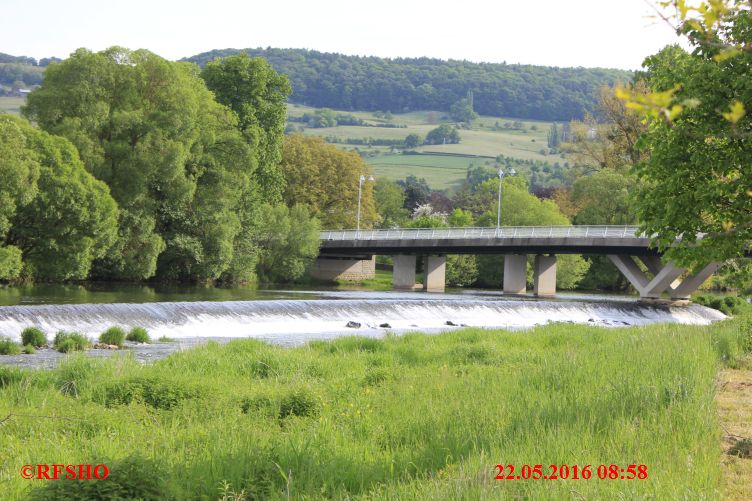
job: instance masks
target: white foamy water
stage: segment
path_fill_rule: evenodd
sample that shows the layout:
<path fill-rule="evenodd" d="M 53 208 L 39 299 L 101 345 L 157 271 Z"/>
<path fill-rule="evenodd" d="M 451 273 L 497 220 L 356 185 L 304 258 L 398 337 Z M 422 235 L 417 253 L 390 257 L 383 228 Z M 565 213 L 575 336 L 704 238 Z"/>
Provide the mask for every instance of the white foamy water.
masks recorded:
<path fill-rule="evenodd" d="M 0 307 L 0 334 L 19 340 L 22 328 L 35 325 L 51 334 L 59 330 L 74 330 L 94 337 L 110 326 L 117 325 L 127 328 L 138 326 L 146 327 L 153 338 L 165 335 L 172 338 L 228 338 L 251 337 L 287 345 L 302 343 L 311 339 L 322 339 L 355 334 L 376 337 L 388 332 L 420 331 L 433 332 L 465 326 L 492 328 L 524 329 L 549 322 L 569 322 L 594 325 L 620 326 L 667 322 L 704 325 L 725 318 L 721 313 L 698 305 L 678 306 L 644 304 L 631 300 L 594 300 L 589 298 L 569 300 L 542 300 L 501 298 L 497 295 L 463 294 L 430 295 L 424 294 L 348 293 L 330 293 L 325 297 L 342 299 L 169 302 L 126 304 L 79 304 Z M 347 328 L 347 322 L 358 322 L 361 328 Z"/>

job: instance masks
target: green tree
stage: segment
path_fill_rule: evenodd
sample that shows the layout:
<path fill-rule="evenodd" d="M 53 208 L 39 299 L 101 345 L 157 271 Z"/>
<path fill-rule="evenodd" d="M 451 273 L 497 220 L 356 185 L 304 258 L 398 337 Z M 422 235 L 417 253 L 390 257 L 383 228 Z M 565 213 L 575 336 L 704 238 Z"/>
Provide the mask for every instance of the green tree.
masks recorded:
<path fill-rule="evenodd" d="M 21 250 L 14 246 L 8 246 L 4 244 L 5 238 L 11 228 L 12 221 L 18 209 L 27 205 L 33 200 L 37 193 L 37 183 L 40 173 L 40 167 L 37 154 L 28 147 L 28 126 L 18 119 L 5 115 L 0 115 L 0 280 L 12 280 L 18 278 L 22 268 Z"/>
<path fill-rule="evenodd" d="M 396 184 L 403 188 L 405 192 L 405 197 L 404 208 L 409 211 L 413 211 L 417 207 L 426 203 L 431 193 L 431 189 L 423 177 L 419 179 L 413 175 L 408 175 L 405 179 L 396 181 Z"/>
<path fill-rule="evenodd" d="M 284 199 L 288 206 L 299 204 L 307 205 L 312 214 L 319 219 L 323 228 L 328 229 L 352 228 L 356 226 L 359 181 L 361 175 L 369 176 L 370 166 L 356 153 L 343 151 L 332 145 L 326 144 L 322 138 L 294 134 L 285 137 L 281 169 L 286 179 Z M 373 193 L 373 182 L 367 181 L 362 184 L 361 207 L 361 228 L 371 227 L 377 219 Z"/>
<path fill-rule="evenodd" d="M 48 132 L 65 137 L 75 144 L 88 171 L 108 185 L 120 208 L 117 240 L 106 256 L 95 263 L 95 274 L 100 277 L 123 279 L 144 279 L 156 275 L 164 279 L 205 281 L 217 279 L 250 248 L 237 240 L 254 218 L 246 212 L 255 204 L 240 205 L 242 200 L 253 199 L 253 191 L 258 189 L 254 176 L 257 160 L 254 150 L 239 131 L 239 115 L 217 103 L 199 76 L 195 65 L 169 62 L 145 50 L 132 51 L 114 46 L 97 54 L 81 48 L 63 62 L 48 67 L 42 86 L 30 94 L 23 112 Z"/>
<path fill-rule="evenodd" d="M 0 156 L 0 170 L 9 166 L 26 181 L 22 203 L 17 206 L 7 236 L 8 247 L 0 248 L 0 260 L 11 260 L 11 271 L 17 268 L 19 257 L 18 248 L 23 254 L 23 260 L 30 278 L 49 280 L 87 279 L 93 260 L 104 256 L 115 240 L 117 224 L 117 207 L 106 185 L 87 172 L 79 158 L 75 147 L 63 138 L 52 136 L 19 119 L 0 117 L 0 136 L 7 137 L 5 133 L 9 131 L 15 140 L 4 144 L 3 148 L 14 145 L 16 162 L 8 163 L 8 157 Z M 7 261 L 0 269 L 8 273 Z M 13 171 L 7 179 L 13 179 Z"/>
<path fill-rule="evenodd" d="M 419 134 L 415 133 L 411 133 L 406 136 L 404 143 L 405 148 L 415 148 L 419 146 L 423 143 L 423 139 Z"/>
<path fill-rule="evenodd" d="M 440 126 L 430 131 L 426 137 L 426 143 L 434 145 L 437 144 L 456 144 L 460 142 L 460 136 L 457 128 L 448 124 L 441 124 Z"/>
<path fill-rule="evenodd" d="M 263 280 L 271 282 L 290 282 L 302 277 L 307 268 L 318 255 L 320 240 L 320 226 L 317 220 L 311 216 L 307 207 L 299 204 L 289 208 L 282 204 L 275 206 L 264 204 L 261 208 L 260 212 L 262 216 L 257 232 L 256 243 L 260 251 L 258 265 L 258 274 Z"/>
<path fill-rule="evenodd" d="M 253 173 L 262 191 L 263 199 L 273 203 L 281 201 L 284 185 L 284 177 L 278 166 L 281 160 L 282 141 L 286 119 L 286 101 L 291 91 L 291 87 L 287 77 L 276 72 L 264 58 L 251 58 L 245 52 L 237 55 L 216 59 L 207 63 L 201 72 L 201 76 L 209 89 L 213 92 L 218 102 L 227 106 L 238 116 L 238 126 L 257 157 L 258 169 Z"/>
<path fill-rule="evenodd" d="M 560 142 L 558 127 L 556 123 L 553 123 L 550 128 L 547 136 L 548 142 L 548 148 L 556 148 L 559 146 Z"/>
<path fill-rule="evenodd" d="M 573 186 L 571 197 L 578 209 L 575 218 L 575 224 L 606 225 L 621 225 L 636 224 L 636 219 L 629 195 L 636 187 L 636 183 L 633 177 L 628 174 L 608 169 L 600 171 L 589 176 L 584 176 L 576 180 Z"/>
<path fill-rule="evenodd" d="M 470 123 L 478 117 L 478 115 L 473 109 L 471 101 L 467 98 L 464 98 L 457 101 L 450 106 L 450 115 L 453 120 L 460 122 Z"/>
<path fill-rule="evenodd" d="M 406 195 L 404 189 L 391 181 L 384 179 L 378 179 L 375 185 L 374 194 L 376 209 L 380 218 L 380 223 L 377 225 L 381 228 L 389 228 L 400 227 L 409 217 L 408 211 L 404 207 Z"/>
<path fill-rule="evenodd" d="M 642 229 L 648 234 L 655 235 L 653 241 L 671 259 L 684 266 L 697 267 L 711 261 L 721 261 L 740 256 L 752 241 L 752 172 L 750 168 L 752 119 L 746 110 L 752 109 L 752 81 L 749 77 L 749 67 L 752 62 L 752 14 L 746 1 L 704 1 L 690 5 L 683 1 L 659 2 L 665 6 L 673 5 L 677 11 L 666 19 L 674 23 L 678 33 L 686 36 L 692 49 L 690 54 L 676 46 L 666 48 L 645 60 L 646 77 L 652 91 L 642 96 L 629 89 L 618 92 L 627 105 L 649 120 L 649 130 L 642 139 L 643 146 L 651 152 L 650 158 L 638 164 L 634 170 L 641 182 L 633 200 Z M 705 236 L 698 241 L 698 233 Z"/>
<path fill-rule="evenodd" d="M 615 225 L 636 224 L 636 219 L 630 198 L 630 193 L 635 189 L 636 183 L 633 177 L 627 173 L 610 169 L 605 169 L 591 175 L 582 177 L 575 181 L 571 196 L 573 202 L 577 208 L 575 219 L 575 224 L 606 225 Z M 593 255 L 586 257 L 590 264 L 587 274 L 580 283 L 581 287 L 587 289 L 624 290 L 629 287 L 629 283 L 606 256 Z"/>

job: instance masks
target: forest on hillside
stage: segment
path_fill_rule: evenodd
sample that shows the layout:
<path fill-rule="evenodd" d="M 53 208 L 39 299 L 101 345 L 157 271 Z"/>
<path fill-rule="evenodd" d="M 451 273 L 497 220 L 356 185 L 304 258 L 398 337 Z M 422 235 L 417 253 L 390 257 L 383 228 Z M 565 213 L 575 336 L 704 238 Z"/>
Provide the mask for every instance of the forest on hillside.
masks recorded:
<path fill-rule="evenodd" d="M 354 110 L 403 112 L 426 109 L 448 111 L 452 105 L 472 92 L 474 110 L 483 115 L 514 117 L 552 121 L 566 121 L 583 118 L 584 114 L 597 109 L 597 90 L 602 86 L 631 80 L 631 73 L 623 70 L 594 68 L 565 68 L 512 64 L 499 64 L 425 58 L 404 58 L 392 59 L 352 56 L 301 49 L 267 49 L 232 49 L 216 50 L 185 58 L 202 66 L 213 59 L 245 52 L 252 56 L 266 58 L 275 70 L 288 76 L 292 85 L 291 101 L 317 107 Z"/>

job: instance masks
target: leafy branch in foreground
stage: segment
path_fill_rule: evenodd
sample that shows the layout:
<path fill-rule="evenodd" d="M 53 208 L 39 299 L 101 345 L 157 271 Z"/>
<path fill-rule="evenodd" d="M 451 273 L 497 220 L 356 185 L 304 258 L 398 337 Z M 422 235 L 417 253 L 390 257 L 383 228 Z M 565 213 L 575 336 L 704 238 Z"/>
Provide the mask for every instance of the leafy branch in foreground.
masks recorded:
<path fill-rule="evenodd" d="M 653 242 L 679 264 L 690 267 L 701 266 L 710 261 L 721 261 L 742 256 L 752 241 L 752 144 L 752 121 L 746 112 L 752 101 L 752 81 L 749 70 L 752 60 L 752 15 L 749 2 L 725 0 L 709 1 L 690 6 L 683 0 L 658 3 L 663 9 L 674 7 L 674 13 L 659 15 L 675 27 L 678 35 L 686 37 L 692 48 L 691 54 L 676 46 L 667 47 L 645 60 L 645 77 L 651 91 L 640 95 L 632 89 L 618 89 L 617 93 L 627 107 L 641 114 L 649 127 L 638 145 L 651 153 L 649 157 L 633 168 L 640 181 L 633 200 L 643 231 L 656 235 Z M 680 245 L 673 245 L 677 238 L 681 239 Z"/>

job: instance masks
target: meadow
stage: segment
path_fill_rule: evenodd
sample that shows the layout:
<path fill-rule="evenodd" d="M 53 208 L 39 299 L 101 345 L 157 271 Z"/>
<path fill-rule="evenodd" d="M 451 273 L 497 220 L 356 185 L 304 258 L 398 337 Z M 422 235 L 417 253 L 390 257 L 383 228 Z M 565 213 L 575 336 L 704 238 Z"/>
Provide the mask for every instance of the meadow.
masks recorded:
<path fill-rule="evenodd" d="M 556 323 L 523 332 L 465 329 L 432 336 L 416 333 L 377 340 L 351 337 L 294 348 L 275 347 L 253 340 L 238 340 L 225 345 L 210 343 L 143 367 L 126 355 L 106 360 L 72 356 L 56 370 L 27 372 L 0 366 L 0 458 L 0 486 L 4 499 L 108 499 L 116 497 L 150 499 L 522 499 L 633 499 L 722 498 L 720 429 L 714 401 L 718 369 L 748 363 L 752 343 L 749 318 L 738 318 L 706 327 L 671 325 L 609 329 Z M 111 473 L 105 481 L 26 481 L 18 473 L 23 464 L 104 463 Z M 521 466 L 541 464 L 546 475 L 552 465 L 592 465 L 590 480 L 496 480 L 497 464 Z M 646 465 L 647 479 L 599 479 L 595 472 L 600 465 Z"/>
<path fill-rule="evenodd" d="M 21 97 L 0 96 L 0 113 L 4 112 L 15 115 L 20 115 L 20 107 L 25 103 L 25 98 Z"/>
<path fill-rule="evenodd" d="M 518 121 L 512 118 L 481 116 L 473 122 L 472 128 L 460 130 L 461 141 L 457 144 L 425 145 L 415 148 L 416 152 L 434 154 L 426 157 L 403 157 L 389 147 L 346 144 L 347 139 L 374 139 L 403 140 L 408 134 L 416 133 L 423 137 L 440 123 L 449 121 L 445 113 L 434 111 L 419 111 L 394 115 L 389 119 L 380 118 L 370 112 L 345 111 L 334 112 L 352 115 L 369 125 L 358 126 L 350 125 L 321 128 L 304 128 L 303 133 L 328 138 L 336 138 L 338 147 L 348 150 L 356 149 L 367 154 L 366 161 L 373 166 L 375 175 L 391 180 L 402 179 L 409 174 L 426 179 L 429 185 L 436 189 L 451 189 L 461 183 L 465 176 L 467 167 L 471 163 L 478 164 L 501 155 L 523 160 L 536 160 L 552 164 L 566 162 L 564 156 L 547 154 L 547 136 L 551 122 L 524 120 Z M 315 108 L 288 103 L 288 117 L 300 117 L 307 113 L 313 113 Z M 400 128 L 388 128 L 372 126 L 387 123 L 405 126 Z M 511 124 L 515 122 L 521 123 L 522 129 L 505 128 L 504 124 Z M 303 124 L 293 122 L 299 127 Z"/>

